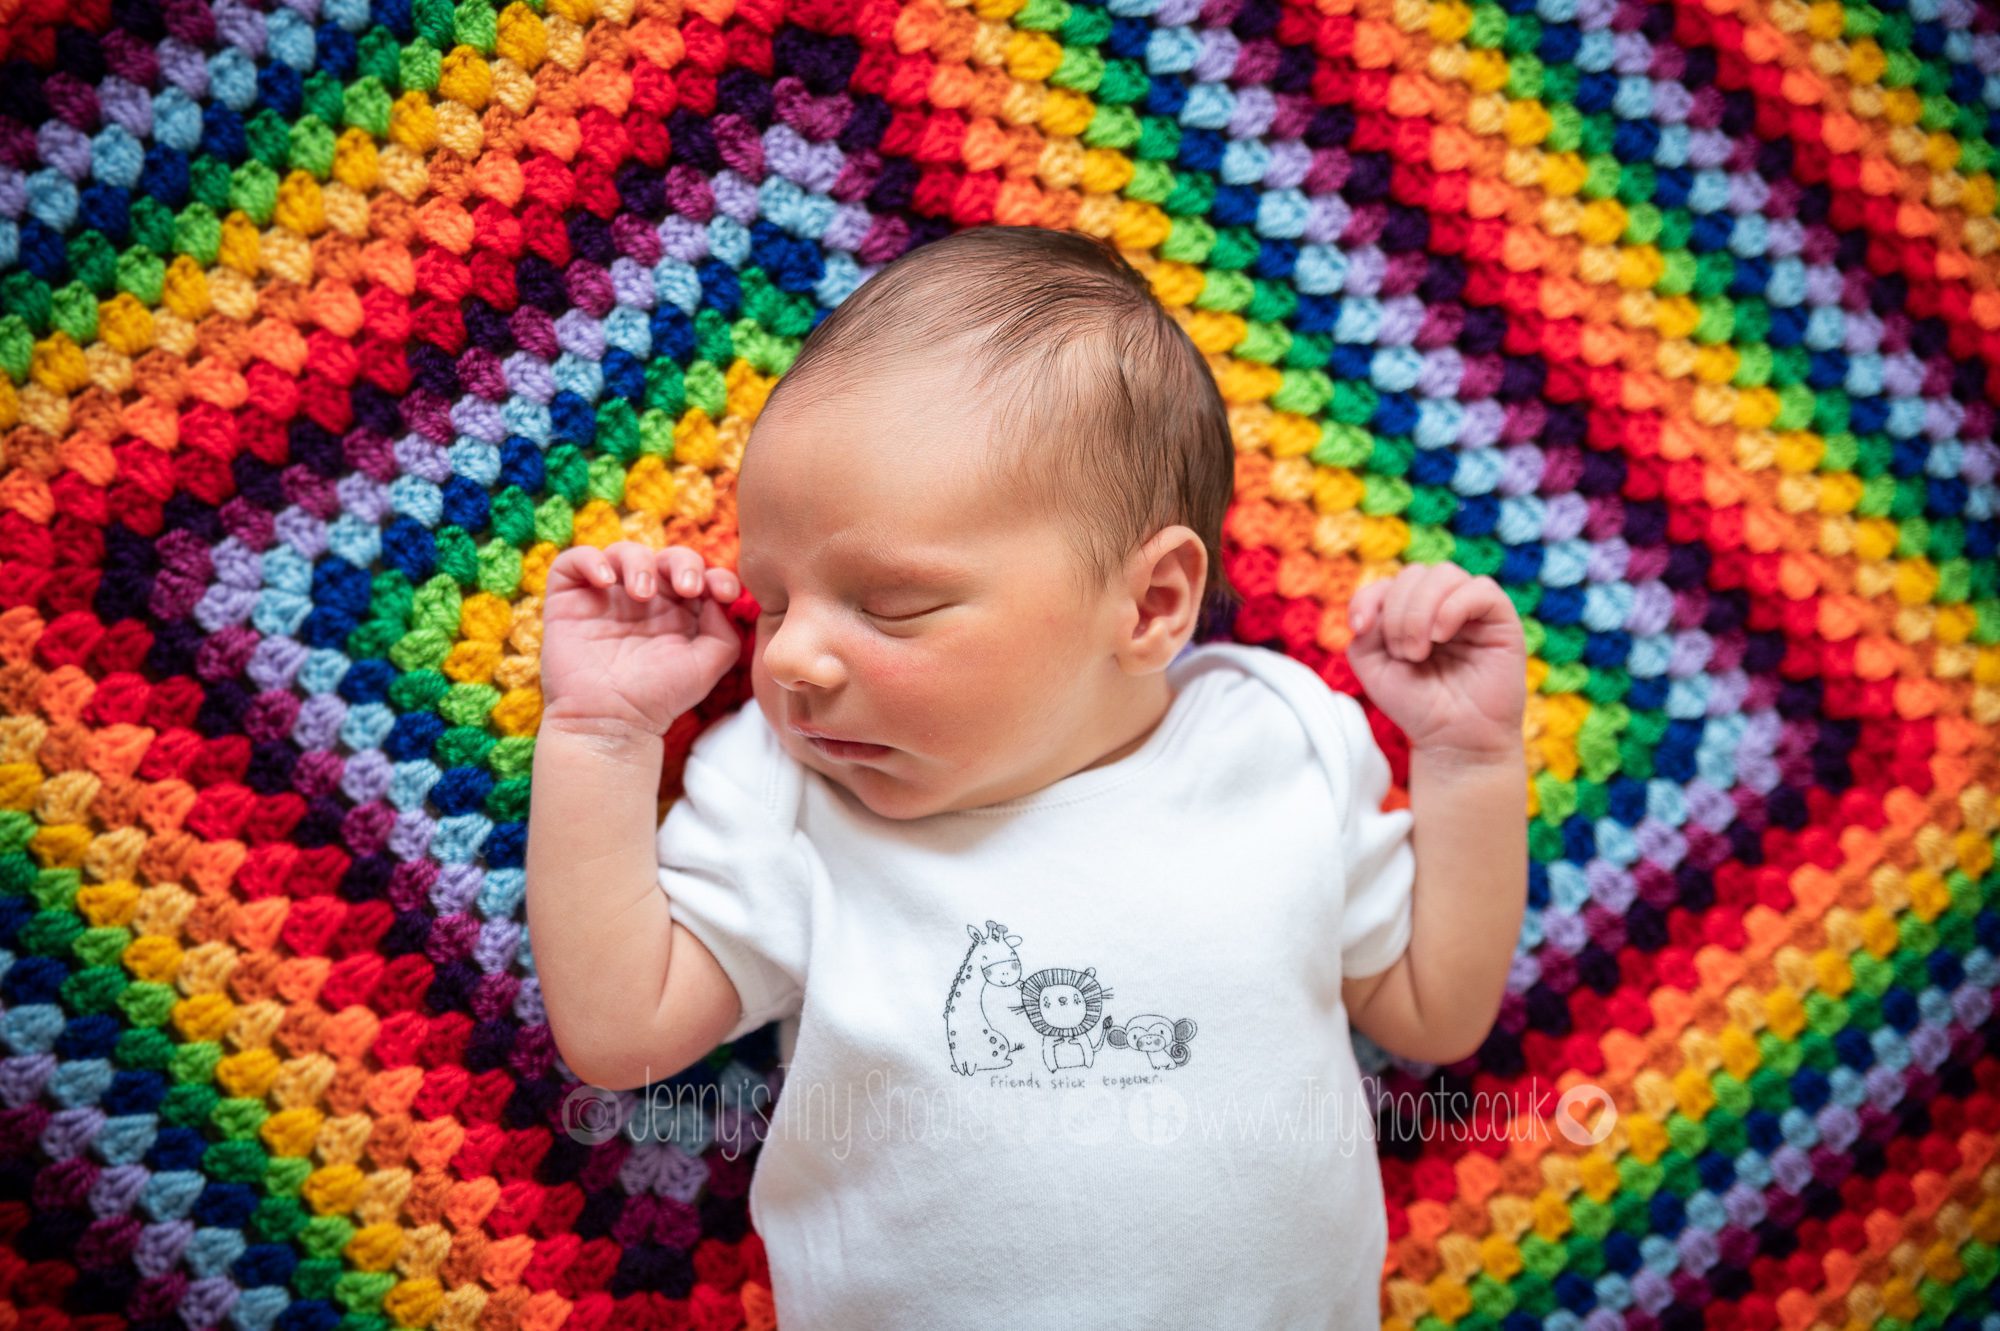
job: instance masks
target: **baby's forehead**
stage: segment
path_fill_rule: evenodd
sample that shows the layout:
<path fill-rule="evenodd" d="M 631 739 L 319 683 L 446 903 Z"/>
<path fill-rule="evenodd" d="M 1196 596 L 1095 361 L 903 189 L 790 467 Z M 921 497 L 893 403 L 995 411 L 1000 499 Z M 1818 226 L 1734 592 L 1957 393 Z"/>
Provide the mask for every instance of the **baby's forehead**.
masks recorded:
<path fill-rule="evenodd" d="M 746 494 L 761 481 L 777 482 L 772 488 L 812 493 L 815 503 L 840 519 L 878 499 L 884 524 L 937 526 L 954 533 L 1000 521 L 1015 525 L 1050 506 L 1046 486 L 1058 484 L 1049 445 L 1072 399 L 1050 375 L 1038 376 L 1022 365 L 976 365 L 963 347 L 909 348 L 884 365 L 861 361 L 828 374 L 824 366 L 795 392 L 778 396 L 754 424 L 741 483 Z"/>
<path fill-rule="evenodd" d="M 994 480 L 1023 444 L 1003 394 L 978 386 L 956 369 L 928 376 L 917 366 L 898 365 L 886 373 L 846 376 L 835 382 L 818 379 L 804 392 L 780 399 L 756 420 L 745 456 L 744 478 L 782 473 L 793 480 L 809 476 L 817 482 L 854 478 L 891 495 L 906 485 L 913 493 L 897 503 L 899 511 L 916 502 L 928 508 L 951 502 L 998 502 Z"/>

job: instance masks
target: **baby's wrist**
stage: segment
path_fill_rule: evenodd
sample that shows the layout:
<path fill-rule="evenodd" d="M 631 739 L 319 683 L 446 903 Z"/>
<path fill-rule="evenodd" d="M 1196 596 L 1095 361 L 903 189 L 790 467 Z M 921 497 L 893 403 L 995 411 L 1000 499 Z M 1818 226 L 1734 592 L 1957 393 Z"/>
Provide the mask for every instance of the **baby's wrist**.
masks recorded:
<path fill-rule="evenodd" d="M 574 739 L 601 750 L 628 750 L 639 753 L 657 754 L 662 741 L 662 734 L 649 726 L 626 719 L 599 714 L 571 713 L 549 708 L 543 712 L 537 736 L 542 739 Z"/>
<path fill-rule="evenodd" d="M 1518 775 L 1525 767 L 1525 748 L 1518 738 L 1511 743 L 1500 742 L 1467 744 L 1434 742 L 1414 744 L 1411 749 L 1411 764 L 1436 771 L 1473 776 L 1497 773 Z"/>

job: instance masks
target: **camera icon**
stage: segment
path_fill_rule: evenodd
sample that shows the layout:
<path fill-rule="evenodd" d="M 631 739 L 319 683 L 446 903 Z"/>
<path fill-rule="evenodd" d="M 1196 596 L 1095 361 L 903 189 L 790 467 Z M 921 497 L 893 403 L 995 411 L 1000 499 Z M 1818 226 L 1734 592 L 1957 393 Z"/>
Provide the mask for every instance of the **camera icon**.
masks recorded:
<path fill-rule="evenodd" d="M 620 1108 L 617 1093 L 584 1083 L 567 1094 L 560 1106 L 561 1128 L 572 1140 L 585 1145 L 601 1144 L 617 1134 L 620 1127 Z"/>

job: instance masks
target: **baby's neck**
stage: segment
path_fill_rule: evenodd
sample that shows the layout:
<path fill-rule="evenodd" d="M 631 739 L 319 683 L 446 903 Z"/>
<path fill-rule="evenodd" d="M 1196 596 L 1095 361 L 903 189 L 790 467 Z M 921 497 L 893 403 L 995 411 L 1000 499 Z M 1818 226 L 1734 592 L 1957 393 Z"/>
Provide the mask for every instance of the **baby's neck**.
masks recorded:
<path fill-rule="evenodd" d="M 1133 691 L 1133 711 L 1113 725 L 1106 724 L 1113 746 L 1082 766 L 1052 778 L 1051 782 L 1078 771 L 1092 770 L 1119 761 L 1141 748 L 1164 720 L 1172 703 L 1173 692 L 1163 671 L 1145 677 Z M 1120 742 L 1116 739 L 1120 733 L 1129 736 Z M 1096 742 L 1104 742 L 1100 735 Z"/>

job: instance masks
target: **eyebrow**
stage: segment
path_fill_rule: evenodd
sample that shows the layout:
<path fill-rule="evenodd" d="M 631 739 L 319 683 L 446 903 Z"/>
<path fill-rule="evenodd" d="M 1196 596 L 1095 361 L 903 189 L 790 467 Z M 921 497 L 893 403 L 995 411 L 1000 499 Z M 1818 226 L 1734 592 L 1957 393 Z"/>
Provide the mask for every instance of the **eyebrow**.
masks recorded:
<path fill-rule="evenodd" d="M 967 581 L 974 575 L 972 570 L 946 561 L 870 556 L 861 557 L 858 562 L 877 573 L 912 583 L 941 584 Z"/>
<path fill-rule="evenodd" d="M 855 550 L 846 557 L 853 563 L 879 577 L 884 577 L 903 585 L 955 585 L 970 582 L 976 575 L 975 570 L 952 562 L 932 559 L 914 559 L 881 553 L 872 546 Z M 745 574 L 749 561 L 746 553 L 739 552 L 738 571 Z"/>

